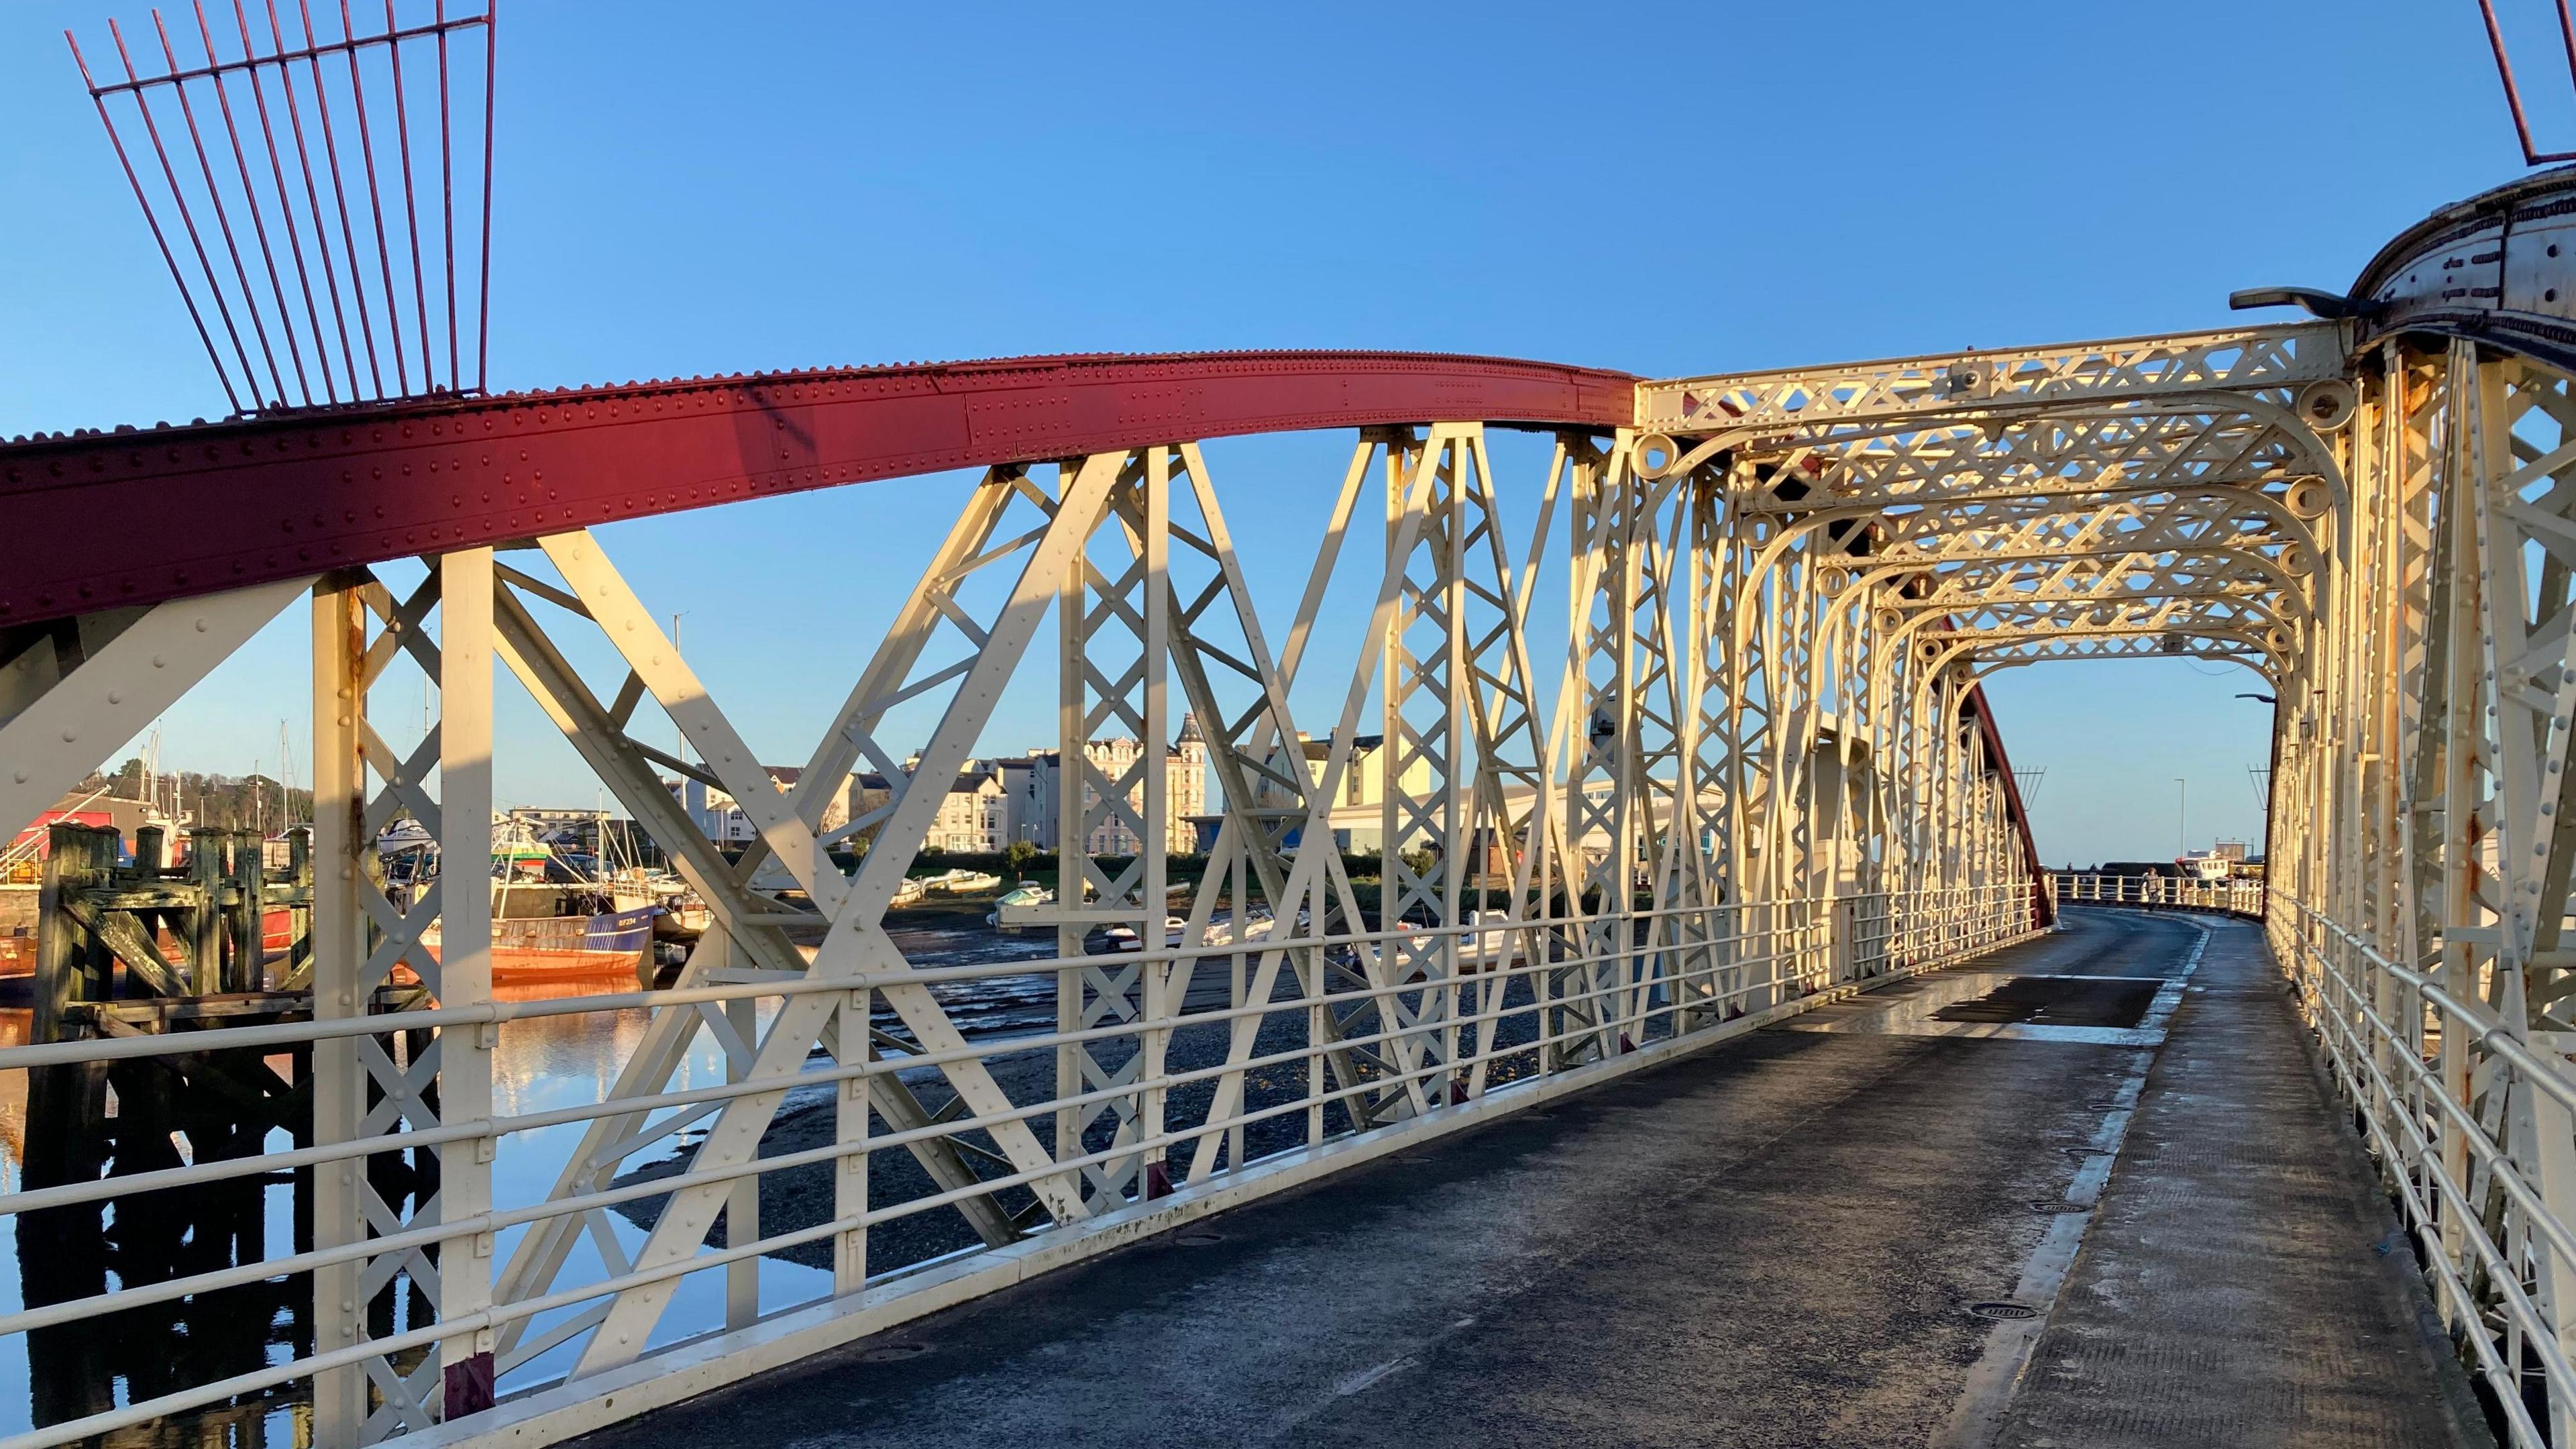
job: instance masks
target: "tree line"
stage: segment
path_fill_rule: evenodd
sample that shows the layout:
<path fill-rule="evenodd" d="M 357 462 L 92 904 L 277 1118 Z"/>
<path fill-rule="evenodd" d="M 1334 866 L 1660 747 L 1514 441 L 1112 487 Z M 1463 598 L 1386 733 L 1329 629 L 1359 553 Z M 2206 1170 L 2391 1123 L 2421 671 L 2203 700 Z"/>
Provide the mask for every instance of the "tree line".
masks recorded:
<path fill-rule="evenodd" d="M 112 797 L 137 800 L 149 799 L 159 808 L 194 824 L 224 829 L 259 829 L 271 835 L 291 824 L 311 821 L 313 806 L 311 791 L 284 785 L 265 775 L 230 776 L 195 772 L 163 772 L 154 777 L 147 793 L 143 763 L 139 758 L 129 758 L 112 773 L 92 773 L 75 792 L 86 796 L 104 786 Z"/>

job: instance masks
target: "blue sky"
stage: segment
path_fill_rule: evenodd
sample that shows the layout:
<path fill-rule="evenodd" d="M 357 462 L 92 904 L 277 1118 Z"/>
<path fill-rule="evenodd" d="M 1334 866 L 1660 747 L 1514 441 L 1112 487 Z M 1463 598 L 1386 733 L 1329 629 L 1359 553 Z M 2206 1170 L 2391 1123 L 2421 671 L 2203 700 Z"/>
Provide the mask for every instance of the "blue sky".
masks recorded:
<path fill-rule="evenodd" d="M 492 352 L 496 386 L 551 385 L 672 374 L 1054 351 L 1350 346 L 1504 353 L 1664 375 L 2222 325 L 2229 289 L 2272 281 L 2342 287 L 2387 236 L 2437 206 L 2521 172 L 2474 5 L 2319 0 L 2121 5 L 1027 7 L 510 3 L 503 8 Z M 218 415 L 224 404 L 60 42 L 145 16 L 119 0 L 19 1 L 0 21 L 0 433 Z M 813 496 L 607 529 L 605 543 L 658 609 L 685 610 L 688 648 L 764 755 L 800 760 L 961 490 L 945 481 Z M 2269 723 L 2248 676 L 2174 662 L 2020 670 L 1991 688 L 2016 763 L 2048 770 L 2035 805 L 2043 852 L 2077 862 L 2172 851 L 2178 775 L 2189 779 L 2191 843 L 2259 828 L 2246 766 L 2263 764 Z M 274 770 L 279 716 L 302 743 L 303 622 L 290 615 L 171 713 L 163 753 L 173 767 Z M 1293 438 L 1212 453 L 1246 535 L 1285 541 L 1256 570 L 1273 597 L 1303 576 L 1344 442 Z M 529 707 L 509 701 L 502 717 L 504 798 L 586 804 L 595 792 Z M 1044 744 L 1051 688 L 1009 698 L 987 747 Z M 2535 31 L 2522 67 L 2543 130 L 2576 118 Z M 2537 0 L 2500 0 L 2518 23 L 2543 18 Z"/>

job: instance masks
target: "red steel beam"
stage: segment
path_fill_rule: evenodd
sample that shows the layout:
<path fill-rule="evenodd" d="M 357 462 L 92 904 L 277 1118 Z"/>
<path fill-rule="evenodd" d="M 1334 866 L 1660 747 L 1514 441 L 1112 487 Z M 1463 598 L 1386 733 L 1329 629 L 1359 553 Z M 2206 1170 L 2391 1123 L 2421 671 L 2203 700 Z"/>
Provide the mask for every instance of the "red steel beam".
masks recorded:
<path fill-rule="evenodd" d="M 2055 909 L 2047 894 L 2043 878 L 2046 873 L 2032 833 L 2028 811 L 1981 682 L 1968 694 L 1990 759 L 1995 763 L 2005 795 L 2008 813 L 2017 829 L 2026 866 L 2032 881 L 2032 913 L 2035 927 L 2055 924 Z"/>
<path fill-rule="evenodd" d="M 373 406 L 219 423 L 0 442 L 0 626 L 229 589 L 262 581 L 772 495 L 947 470 L 1054 459 L 1153 443 L 1292 430 L 1468 420 L 1610 430 L 1631 424 L 1634 378 L 1627 374 L 1508 359 L 1390 352 L 1247 352 L 1214 354 L 1088 355 L 748 375 Z"/>

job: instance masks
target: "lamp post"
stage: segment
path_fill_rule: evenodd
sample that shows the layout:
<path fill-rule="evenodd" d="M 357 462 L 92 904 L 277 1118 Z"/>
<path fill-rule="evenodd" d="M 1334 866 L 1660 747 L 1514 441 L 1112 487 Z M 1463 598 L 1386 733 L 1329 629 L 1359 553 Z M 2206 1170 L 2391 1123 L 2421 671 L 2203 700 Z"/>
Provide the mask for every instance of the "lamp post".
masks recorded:
<path fill-rule="evenodd" d="M 684 729 L 674 717 L 676 751 L 675 756 L 681 763 L 686 764 L 687 752 Z M 681 621 L 686 611 L 679 611 L 672 614 L 672 643 L 675 656 L 679 654 L 681 643 Z"/>
<path fill-rule="evenodd" d="M 2187 842 L 2187 780 L 2183 777 L 2176 777 L 2178 792 L 2177 819 L 2178 833 L 2178 857 L 2188 853 Z"/>

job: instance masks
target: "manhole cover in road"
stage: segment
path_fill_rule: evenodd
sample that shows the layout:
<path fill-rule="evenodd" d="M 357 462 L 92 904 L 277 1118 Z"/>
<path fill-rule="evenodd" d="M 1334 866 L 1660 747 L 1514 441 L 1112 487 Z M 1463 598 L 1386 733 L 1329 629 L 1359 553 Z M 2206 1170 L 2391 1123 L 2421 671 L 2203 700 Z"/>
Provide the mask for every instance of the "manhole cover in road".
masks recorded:
<path fill-rule="evenodd" d="M 1223 1241 L 1222 1235 L 1210 1231 L 1200 1230 L 1177 1232 L 1172 1240 L 1175 1244 L 1194 1247 L 1215 1245 Z"/>
<path fill-rule="evenodd" d="M 917 1357 L 932 1351 L 930 1345 L 918 1343 L 889 1343 L 865 1350 L 858 1355 L 860 1362 L 873 1363 L 897 1362 Z"/>
<path fill-rule="evenodd" d="M 2039 1316 L 2038 1310 L 2028 1305 L 2009 1301 L 1989 1301 L 1967 1304 L 1967 1311 L 1978 1317 L 2002 1321 L 2014 1321 L 2034 1319 Z"/>

